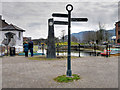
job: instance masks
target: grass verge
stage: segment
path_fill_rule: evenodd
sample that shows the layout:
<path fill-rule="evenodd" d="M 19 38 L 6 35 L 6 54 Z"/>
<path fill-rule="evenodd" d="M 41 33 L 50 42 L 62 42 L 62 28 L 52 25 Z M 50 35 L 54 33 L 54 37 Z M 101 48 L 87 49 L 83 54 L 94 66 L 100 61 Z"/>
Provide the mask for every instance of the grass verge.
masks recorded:
<path fill-rule="evenodd" d="M 65 82 L 63 83 L 71 82 L 75 80 L 76 81 L 80 79 L 80 76 L 76 74 L 73 74 L 72 77 L 68 77 L 65 75 L 59 76 L 53 79 L 56 81 L 61 83 Z"/>
<path fill-rule="evenodd" d="M 46 58 L 46 56 L 33 56 L 35 57 L 30 57 L 27 59 L 32 60 L 66 60 L 67 58 L 67 56 L 56 56 L 56 58 Z M 78 58 L 80 57 L 72 56 L 71 58 L 73 59 Z"/>

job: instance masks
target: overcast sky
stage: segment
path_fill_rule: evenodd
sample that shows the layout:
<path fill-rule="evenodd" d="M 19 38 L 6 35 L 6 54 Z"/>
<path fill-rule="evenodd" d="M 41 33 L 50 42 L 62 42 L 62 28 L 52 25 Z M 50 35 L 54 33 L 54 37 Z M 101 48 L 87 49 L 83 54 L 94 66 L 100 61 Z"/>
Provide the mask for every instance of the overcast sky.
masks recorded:
<path fill-rule="evenodd" d="M 24 36 L 32 37 L 32 39 L 39 38 L 47 38 L 48 32 L 48 19 L 51 18 L 52 18 L 52 13 L 67 13 L 66 9 L 65 8 L 68 3 L 72 4 L 74 8 L 72 12 L 72 17 L 78 17 L 82 18 L 83 17 L 88 18 L 88 22 L 81 22 L 77 23 L 73 22 L 72 24 L 71 33 L 75 33 L 88 30 L 98 30 L 98 24 L 100 21 L 102 25 L 105 25 L 105 29 L 107 29 L 107 30 L 115 28 L 115 22 L 118 21 L 118 2 L 2 2 L 2 13 L 3 19 L 4 19 L 9 23 L 11 23 L 18 26 L 19 27 L 26 30 L 26 31 L 24 34 Z M 61 31 L 64 30 L 66 31 L 66 35 L 67 33 L 67 26 L 55 25 L 55 36 L 58 37 L 61 35 Z M 54 18 L 54 20 L 68 20 L 66 19 L 58 18 Z"/>

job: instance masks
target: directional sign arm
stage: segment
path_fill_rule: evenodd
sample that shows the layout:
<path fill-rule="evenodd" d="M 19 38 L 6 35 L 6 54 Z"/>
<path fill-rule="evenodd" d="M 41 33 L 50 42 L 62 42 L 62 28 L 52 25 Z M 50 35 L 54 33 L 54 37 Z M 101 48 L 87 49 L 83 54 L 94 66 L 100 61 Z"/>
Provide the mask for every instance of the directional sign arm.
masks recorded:
<path fill-rule="evenodd" d="M 78 22 L 79 21 L 83 22 L 87 22 L 89 20 L 86 18 L 71 18 L 71 21 Z"/>
<path fill-rule="evenodd" d="M 68 18 L 68 14 L 63 14 L 57 13 L 53 13 L 52 16 L 55 17 L 59 17 Z"/>
<path fill-rule="evenodd" d="M 54 24 L 61 25 L 68 25 L 68 22 L 64 21 L 54 21 Z"/>

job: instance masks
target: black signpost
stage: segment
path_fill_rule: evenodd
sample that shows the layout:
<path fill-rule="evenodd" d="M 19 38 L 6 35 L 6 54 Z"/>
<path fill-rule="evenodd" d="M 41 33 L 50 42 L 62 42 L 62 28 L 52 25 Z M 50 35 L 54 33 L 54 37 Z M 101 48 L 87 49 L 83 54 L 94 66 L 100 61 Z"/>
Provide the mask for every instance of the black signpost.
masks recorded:
<path fill-rule="evenodd" d="M 66 7 L 66 9 L 68 12 L 68 14 L 67 14 L 53 13 L 52 15 L 53 17 L 57 17 L 68 18 L 68 21 L 54 21 L 54 26 L 55 24 L 60 25 L 68 25 L 68 50 L 67 63 L 67 76 L 72 76 L 71 63 L 71 21 L 77 22 L 80 21 L 78 22 L 85 21 L 85 22 L 89 20 L 86 18 L 71 18 L 71 11 L 73 10 L 73 6 L 70 4 L 69 3 Z"/>
<path fill-rule="evenodd" d="M 76 22 L 74 21 L 79 22 L 77 21 L 81 22 L 79 21 L 83 22 L 85 21 L 85 22 L 89 20 L 86 18 L 71 18 L 71 22 L 72 21 Z"/>
<path fill-rule="evenodd" d="M 54 24 L 63 25 L 68 25 L 68 22 L 64 21 L 54 21 Z"/>
<path fill-rule="evenodd" d="M 68 14 L 64 14 L 58 13 L 53 13 L 52 16 L 55 17 L 59 17 L 68 18 Z"/>

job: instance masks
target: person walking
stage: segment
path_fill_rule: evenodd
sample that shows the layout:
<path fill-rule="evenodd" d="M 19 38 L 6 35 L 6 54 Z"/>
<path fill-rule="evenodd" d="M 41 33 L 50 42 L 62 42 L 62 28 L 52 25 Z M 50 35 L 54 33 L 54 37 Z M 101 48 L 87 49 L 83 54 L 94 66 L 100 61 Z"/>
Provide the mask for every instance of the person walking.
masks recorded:
<path fill-rule="evenodd" d="M 24 47 L 25 57 L 28 57 L 28 49 L 29 45 L 28 47 L 28 42 L 25 42 Z"/>
<path fill-rule="evenodd" d="M 29 47 L 31 55 L 32 58 L 33 54 L 33 42 L 32 39 L 29 43 Z"/>

